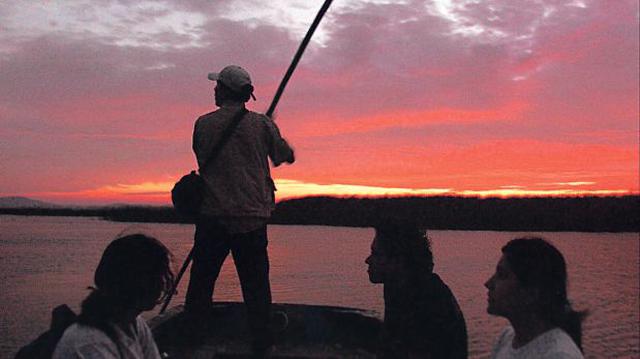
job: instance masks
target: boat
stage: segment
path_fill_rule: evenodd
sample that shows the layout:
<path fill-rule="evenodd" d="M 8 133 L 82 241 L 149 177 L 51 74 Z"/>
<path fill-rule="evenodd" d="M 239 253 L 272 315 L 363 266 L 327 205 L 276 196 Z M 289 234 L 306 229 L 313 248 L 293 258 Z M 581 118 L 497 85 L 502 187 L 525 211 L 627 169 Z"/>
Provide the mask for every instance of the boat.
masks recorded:
<path fill-rule="evenodd" d="M 274 313 L 285 312 L 289 323 L 276 337 L 276 344 L 270 358 L 375 358 L 375 354 L 381 326 L 381 322 L 373 312 L 355 308 L 317 305 L 274 303 L 272 309 Z M 250 335 L 247 323 L 245 303 L 237 302 L 215 302 L 205 321 L 210 324 L 207 329 L 196 338 L 189 337 L 189 330 L 184 330 L 189 324 L 184 315 L 184 306 L 178 305 L 148 321 L 161 353 L 169 358 L 251 358 L 250 345 Z"/>
<path fill-rule="evenodd" d="M 354 308 L 318 305 L 274 303 L 271 310 L 275 313 L 282 312 L 286 313 L 287 325 L 276 335 L 276 343 L 270 357 L 292 359 L 347 358 L 360 359 L 375 358 L 380 329 L 382 324 L 375 312 Z M 188 320 L 184 314 L 184 305 L 178 305 L 152 318 L 148 322 L 163 358 L 251 358 L 250 344 L 251 336 L 247 325 L 246 306 L 241 302 L 215 302 L 212 306 L 212 310 L 202 318 L 208 324 L 206 330 L 198 332 L 198 338 L 194 338 L 190 333 Z M 50 358 L 57 342 L 66 328 L 75 321 L 76 315 L 67 305 L 60 305 L 53 310 L 50 329 L 22 348 L 16 356 L 17 359 Z"/>

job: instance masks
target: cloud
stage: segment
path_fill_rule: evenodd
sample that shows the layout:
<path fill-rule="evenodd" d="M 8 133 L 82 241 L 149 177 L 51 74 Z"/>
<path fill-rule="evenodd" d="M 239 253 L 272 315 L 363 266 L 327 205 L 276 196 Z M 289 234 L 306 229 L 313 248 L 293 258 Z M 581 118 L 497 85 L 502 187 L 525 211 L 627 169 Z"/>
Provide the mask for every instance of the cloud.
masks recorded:
<path fill-rule="evenodd" d="M 204 46 L 200 39 L 202 34 L 201 27 L 206 20 L 204 13 L 184 10 L 175 3 L 164 1 L 139 1 L 135 2 L 117 1 L 81 1 L 59 2 L 52 1 L 15 4 L 3 4 L 4 16 L 0 15 L 6 30 L 0 39 L 11 41 L 23 38 L 34 38 L 53 33 L 71 39 L 89 39 L 106 44 L 134 47 L 149 47 L 159 49 L 180 49 Z M 11 52 L 12 47 L 0 47 L 0 51 Z"/>
<path fill-rule="evenodd" d="M 296 165 L 275 169 L 274 176 L 307 183 L 405 189 L 436 188 L 479 191 L 513 185 L 533 187 L 538 183 L 591 182 L 584 190 L 638 190 L 638 25 L 636 1 L 449 1 L 350 1 L 334 4 L 292 78 L 279 106 L 277 123 L 298 152 Z M 251 71 L 259 100 L 249 106 L 264 111 L 320 3 L 292 0 L 264 4 L 257 1 L 118 1 L 16 4 L 4 2 L 0 6 L 0 154 L 2 173 L 0 188 L 7 193 L 83 190 L 118 183 L 166 182 L 195 166 L 189 143 L 194 119 L 212 108 L 212 85 L 204 75 L 229 63 L 239 63 Z"/>
<path fill-rule="evenodd" d="M 569 189 L 555 190 L 531 190 L 509 189 L 492 189 L 490 190 L 467 190 L 456 193 L 459 195 L 477 197 L 527 197 L 566 196 L 615 196 L 631 194 L 630 191 L 624 190 L 581 190 L 583 191 Z"/>
<path fill-rule="evenodd" d="M 1 187 L 7 192 L 27 192 L 36 189 L 80 188 L 150 176 L 176 175 L 194 165 L 190 142 L 193 122 L 199 115 L 212 110 L 212 83 L 206 79 L 206 73 L 226 63 L 233 54 L 220 51 L 225 44 L 206 49 L 196 48 L 173 53 L 152 48 L 131 48 L 96 42 L 92 38 L 79 40 L 68 37 L 42 36 L 24 42 L 19 50 L 0 60 L 0 136 L 0 147 L 5 157 Z M 246 46 L 265 53 L 252 61 L 264 68 L 256 80 L 263 83 L 273 63 L 264 61 L 272 49 L 260 50 L 261 36 L 280 37 L 285 45 L 289 42 L 285 33 L 274 29 L 250 29 L 228 22 L 209 24 L 211 33 L 223 37 L 238 36 Z M 159 64 L 171 64 L 158 69 L 148 69 Z M 50 179 L 45 183 L 40 179 L 44 176 Z M 36 176 L 26 176 L 27 171 Z"/>
<path fill-rule="evenodd" d="M 572 182 L 560 182 L 546 183 L 542 183 L 539 185 L 554 186 L 569 186 L 573 187 L 578 186 L 584 186 L 595 185 L 596 183 L 597 182 L 587 181 L 576 181 Z"/>
<path fill-rule="evenodd" d="M 463 127 L 470 124 L 504 122 L 519 116 L 525 109 L 523 105 L 518 103 L 505 104 L 503 108 L 496 108 L 485 110 L 464 110 L 453 108 L 441 108 L 434 110 L 413 111 L 409 110 L 403 110 L 389 111 L 384 113 L 346 118 L 330 127 L 326 126 L 327 120 L 316 115 L 313 121 L 300 125 L 296 129 L 296 134 L 310 137 L 339 135 L 363 132 L 379 132 L 395 128 L 412 128 L 419 129 L 428 126 L 455 125 Z"/>

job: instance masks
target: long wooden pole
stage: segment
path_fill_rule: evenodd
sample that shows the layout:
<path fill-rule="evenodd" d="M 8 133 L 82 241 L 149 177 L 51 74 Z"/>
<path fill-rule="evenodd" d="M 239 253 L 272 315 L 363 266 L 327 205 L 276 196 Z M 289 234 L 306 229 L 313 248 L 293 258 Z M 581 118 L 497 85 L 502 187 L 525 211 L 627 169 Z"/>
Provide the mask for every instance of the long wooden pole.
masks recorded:
<path fill-rule="evenodd" d="M 271 118 L 279 100 L 287 84 L 313 35 L 321 20 L 333 1 L 331 0 L 326 0 L 319 11 L 305 36 L 279 86 L 269 108 L 266 113 L 267 116 Z M 165 300 L 159 314 L 163 314 L 168 306 L 173 296 L 184 273 L 190 264 L 193 256 L 193 247 L 184 262 L 178 275 L 171 291 Z"/>
<path fill-rule="evenodd" d="M 271 118 L 281 96 L 287 84 L 295 69 L 314 33 L 324 15 L 327 11 L 333 0 L 326 0 L 319 11 L 305 36 L 296 53 L 287 71 L 280 84 L 268 109 L 265 115 Z"/>
<path fill-rule="evenodd" d="M 194 249 L 192 248 L 189 253 L 183 264 L 179 273 L 175 280 L 170 293 L 166 298 L 160 311 L 159 314 L 163 314 L 168 306 L 173 296 L 176 292 L 179 283 L 181 279 L 189 265 L 192 259 Z"/>

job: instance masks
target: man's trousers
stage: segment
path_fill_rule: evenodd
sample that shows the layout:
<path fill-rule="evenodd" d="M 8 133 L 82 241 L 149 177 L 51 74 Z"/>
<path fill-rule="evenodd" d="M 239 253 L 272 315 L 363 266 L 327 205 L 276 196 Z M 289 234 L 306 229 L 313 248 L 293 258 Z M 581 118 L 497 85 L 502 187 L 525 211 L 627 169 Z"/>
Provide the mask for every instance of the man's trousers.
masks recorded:
<path fill-rule="evenodd" d="M 190 280 L 186 296 L 185 309 L 187 313 L 195 314 L 208 312 L 211 306 L 215 283 L 219 275 L 222 266 L 230 251 L 234 260 L 248 314 L 249 324 L 253 337 L 253 350 L 261 350 L 273 344 L 273 338 L 269 328 L 269 323 L 271 312 L 271 295 L 269 279 L 269 263 L 267 251 L 267 236 L 266 225 L 256 230 L 247 233 L 229 234 L 226 229 L 213 218 L 209 217 L 204 217 L 197 220 L 196 227 L 193 260 Z"/>

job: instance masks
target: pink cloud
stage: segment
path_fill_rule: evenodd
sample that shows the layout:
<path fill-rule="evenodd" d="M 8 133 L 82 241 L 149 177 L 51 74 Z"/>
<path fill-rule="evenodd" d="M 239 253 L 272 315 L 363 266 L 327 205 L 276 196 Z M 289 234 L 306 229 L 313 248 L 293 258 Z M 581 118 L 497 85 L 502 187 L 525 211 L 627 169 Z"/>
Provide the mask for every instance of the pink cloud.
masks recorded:
<path fill-rule="evenodd" d="M 638 117 L 638 4 L 634 1 L 591 1 L 583 8 L 556 1 L 516 1 L 458 2 L 451 10 L 456 21 L 426 10 L 423 2 L 333 8 L 323 27 L 327 37 L 322 46 L 311 44 L 280 103 L 277 121 L 298 152 L 298 164 L 275 170 L 275 176 L 312 183 L 413 188 L 450 188 L 479 190 L 507 185 L 531 185 L 540 176 L 530 175 L 542 168 L 544 175 L 583 174 L 585 178 L 558 178 L 555 182 L 594 181 L 593 188 L 637 190 Z M 91 21 L 80 17 L 56 19 L 58 32 L 46 35 L 18 34 L 10 27 L 4 36 L 10 50 L 0 54 L 0 155 L 3 175 L 0 180 L 3 194 L 82 190 L 117 183 L 166 182 L 195 166 L 189 143 L 194 119 L 212 108 L 212 84 L 204 78 L 206 73 L 236 62 L 252 71 L 259 101 L 249 104 L 255 110 L 265 110 L 300 40 L 290 29 L 264 21 L 232 21 L 222 15 L 235 3 L 228 1 L 218 7 L 197 2 L 173 4 L 172 8 L 203 15 L 207 21 L 195 26 L 201 46 L 185 46 L 193 36 L 168 31 L 146 34 L 149 45 L 159 43 L 167 46 L 116 46 L 130 28 L 131 19 L 121 14 L 109 33 L 70 31 L 65 20 L 91 28 Z M 168 16 L 165 9 L 136 12 L 136 20 L 144 23 Z M 474 26 L 484 31 L 475 35 L 458 31 Z M 7 14 L 21 11 L 14 6 Z"/>

